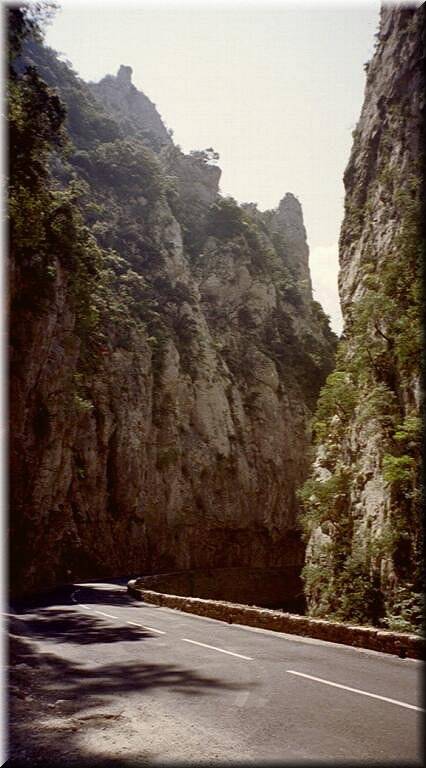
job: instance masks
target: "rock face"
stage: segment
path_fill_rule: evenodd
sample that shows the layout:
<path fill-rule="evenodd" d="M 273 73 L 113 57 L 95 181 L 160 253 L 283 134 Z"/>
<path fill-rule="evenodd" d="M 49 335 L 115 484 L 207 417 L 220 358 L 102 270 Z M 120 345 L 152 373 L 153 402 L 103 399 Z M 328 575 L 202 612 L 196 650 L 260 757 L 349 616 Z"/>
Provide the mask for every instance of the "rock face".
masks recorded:
<path fill-rule="evenodd" d="M 300 569 L 295 566 L 279 568 L 258 568 L 251 566 L 241 567 L 189 570 L 180 572 L 151 575 L 137 579 L 136 584 L 141 588 L 169 594 L 213 600 L 221 600 L 283 610 L 298 613 L 304 613 L 303 584 L 300 575 Z"/>
<path fill-rule="evenodd" d="M 312 290 L 309 268 L 309 251 L 306 240 L 306 233 L 304 225 L 301 205 L 295 196 L 288 192 L 281 201 L 277 210 L 274 214 L 273 221 L 274 228 L 281 232 L 291 258 L 289 263 L 291 267 L 297 275 L 303 286 L 307 296 L 311 296 Z"/>
<path fill-rule="evenodd" d="M 104 102 L 108 109 L 114 113 L 115 118 L 123 128 L 127 134 L 141 133 L 148 143 L 158 147 L 172 144 L 172 140 L 155 106 L 146 95 L 137 89 L 132 82 L 133 71 L 131 67 L 121 65 L 116 76 L 106 75 L 99 83 L 90 83 L 90 89 L 95 96 Z"/>
<path fill-rule="evenodd" d="M 334 337 L 318 303 L 312 301 L 306 239 L 300 203 L 287 194 L 276 211 L 245 210 L 217 193 L 220 170 L 208 162 L 204 153 L 186 156 L 174 146 L 151 102 L 131 84 L 129 66 L 89 88 L 45 49 L 29 45 L 26 56 L 68 105 L 67 126 L 72 142 L 68 158 L 52 157 L 53 174 L 62 187 L 74 183 L 76 202 L 88 228 L 89 246 L 99 254 L 87 267 L 91 288 L 88 296 L 85 279 L 52 254 L 50 298 L 39 309 L 20 301 L 26 284 L 25 270 L 17 263 L 11 330 L 11 471 L 11 587 L 19 593 L 77 578 L 211 567 L 255 565 L 261 567 L 302 565 L 304 549 L 298 527 L 296 489 L 306 476 L 310 435 L 308 425 L 320 386 L 333 365 Z"/>
<path fill-rule="evenodd" d="M 419 624 L 422 583 L 422 530 L 420 512 L 420 443 L 421 267 L 424 250 L 422 223 L 424 196 L 423 180 L 424 124 L 424 30 L 425 8 L 383 7 L 376 51 L 367 68 L 365 98 L 344 180 L 346 189 L 345 214 L 341 232 L 339 288 L 345 323 L 344 334 L 337 355 L 337 371 L 330 377 L 319 402 L 316 429 L 318 449 L 312 477 L 304 488 L 305 524 L 309 541 L 305 574 L 310 611 L 315 615 L 335 613 L 341 617 L 383 623 L 402 630 Z"/>

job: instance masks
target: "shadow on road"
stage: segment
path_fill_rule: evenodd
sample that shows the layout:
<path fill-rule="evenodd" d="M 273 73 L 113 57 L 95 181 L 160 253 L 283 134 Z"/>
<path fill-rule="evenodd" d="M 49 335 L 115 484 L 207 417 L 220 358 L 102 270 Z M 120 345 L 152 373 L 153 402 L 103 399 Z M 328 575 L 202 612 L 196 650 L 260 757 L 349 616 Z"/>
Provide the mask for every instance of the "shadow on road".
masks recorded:
<path fill-rule="evenodd" d="M 86 604 L 98 604 L 113 605 L 131 607 L 140 607 L 141 601 L 131 595 L 127 592 L 127 584 L 119 587 L 102 583 L 98 583 L 94 585 L 89 584 L 75 585 L 73 592 L 77 601 Z"/>
<path fill-rule="evenodd" d="M 226 690 L 247 690 L 247 682 L 242 685 L 198 673 L 176 664 L 160 663 L 144 663 L 140 656 L 137 661 L 110 663 L 93 667 L 61 657 L 55 653 L 41 652 L 32 640 L 38 638 L 61 640 L 66 635 L 67 642 L 108 642 L 125 639 L 140 639 L 141 635 L 137 629 L 121 630 L 103 626 L 96 618 L 67 615 L 57 611 L 57 615 L 39 616 L 29 622 L 15 620 L 11 622 L 9 653 L 9 760 L 6 764 L 12 768 L 27 768 L 31 766 L 91 767 L 98 765 L 108 768 L 149 765 L 155 755 L 150 755 L 142 738 L 137 739 L 137 754 L 129 759 L 125 749 L 118 754 L 114 753 L 114 738 L 131 729 L 132 739 L 138 734 L 137 724 L 146 711 L 142 693 L 155 688 L 167 688 L 188 696 L 219 695 Z M 109 743 L 108 738 L 112 739 L 110 750 L 105 751 L 105 743 Z M 134 719 L 129 721 L 129 704 Z M 32 637 L 25 636 L 29 629 Z"/>
<path fill-rule="evenodd" d="M 113 605 L 131 607 L 137 607 L 141 605 L 141 601 L 131 595 L 127 591 L 127 582 L 117 586 L 116 582 L 109 584 L 105 582 L 92 584 L 88 583 L 67 585 L 38 595 L 12 600 L 11 609 L 18 612 L 45 607 L 54 606 L 72 605 L 76 603 Z"/>
<path fill-rule="evenodd" d="M 27 632 L 35 639 L 46 639 L 60 643 L 71 643 L 84 645 L 93 644 L 138 641 L 156 636 L 149 631 L 138 627 L 119 625 L 115 626 L 108 623 L 108 619 L 84 614 L 82 610 L 77 608 L 73 609 L 42 608 L 37 611 L 31 610 L 28 617 L 21 613 L 21 620 Z M 16 627 L 16 620 L 13 621 Z"/>

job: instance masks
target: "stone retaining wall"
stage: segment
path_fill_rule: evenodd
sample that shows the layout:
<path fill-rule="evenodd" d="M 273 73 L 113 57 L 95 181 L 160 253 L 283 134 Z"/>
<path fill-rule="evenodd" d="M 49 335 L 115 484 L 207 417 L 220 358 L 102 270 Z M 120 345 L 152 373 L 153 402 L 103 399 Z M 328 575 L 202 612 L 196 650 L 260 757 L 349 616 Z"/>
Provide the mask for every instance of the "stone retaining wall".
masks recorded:
<path fill-rule="evenodd" d="M 351 626 L 329 621 L 302 616 L 229 602 L 161 593 L 138 586 L 138 580 L 133 580 L 128 583 L 129 593 L 146 602 L 224 621 L 310 637 L 412 658 L 425 658 L 425 646 L 424 639 L 414 634 L 399 633 L 362 626 Z"/>

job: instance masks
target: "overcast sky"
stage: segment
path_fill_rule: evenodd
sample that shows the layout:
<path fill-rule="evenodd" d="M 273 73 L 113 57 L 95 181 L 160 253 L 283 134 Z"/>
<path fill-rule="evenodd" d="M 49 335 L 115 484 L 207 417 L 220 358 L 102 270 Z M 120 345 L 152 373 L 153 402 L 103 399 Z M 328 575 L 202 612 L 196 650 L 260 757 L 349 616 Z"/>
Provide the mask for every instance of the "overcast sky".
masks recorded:
<path fill-rule="evenodd" d="M 120 64 L 133 66 L 133 83 L 150 97 L 184 151 L 212 146 L 219 152 L 222 171 L 221 192 L 235 197 L 240 202 L 256 201 L 261 209 L 274 208 L 287 191 L 294 193 L 302 204 L 311 253 L 310 261 L 315 298 L 321 302 L 337 333 L 342 329 L 337 291 L 337 245 L 343 210 L 343 172 L 348 159 L 354 130 L 361 109 L 365 79 L 363 65 L 372 55 L 379 17 L 379 2 L 365 2 L 354 6 L 343 3 L 296 3 L 204 2 L 113 2 L 93 3 L 64 0 L 48 32 L 45 41 L 71 61 L 75 70 L 86 80 L 98 80 L 108 73 L 115 74 Z"/>

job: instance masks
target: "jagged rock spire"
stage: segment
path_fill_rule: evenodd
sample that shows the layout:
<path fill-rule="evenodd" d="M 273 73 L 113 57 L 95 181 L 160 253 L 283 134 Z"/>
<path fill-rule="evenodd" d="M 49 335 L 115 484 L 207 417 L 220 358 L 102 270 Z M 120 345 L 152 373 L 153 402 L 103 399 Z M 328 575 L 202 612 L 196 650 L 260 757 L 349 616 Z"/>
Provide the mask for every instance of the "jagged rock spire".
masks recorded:
<path fill-rule="evenodd" d="M 300 284 L 301 289 L 307 300 L 312 298 L 312 290 L 309 266 L 309 248 L 307 242 L 307 234 L 304 224 L 302 206 L 298 199 L 291 193 L 287 192 L 281 200 L 278 207 L 274 213 L 272 228 L 279 232 L 285 245 L 286 251 L 286 260 Z"/>
<path fill-rule="evenodd" d="M 120 65 L 119 69 L 117 73 L 117 80 L 122 83 L 126 83 L 131 84 L 131 82 L 133 71 L 132 67 L 124 65 Z"/>

